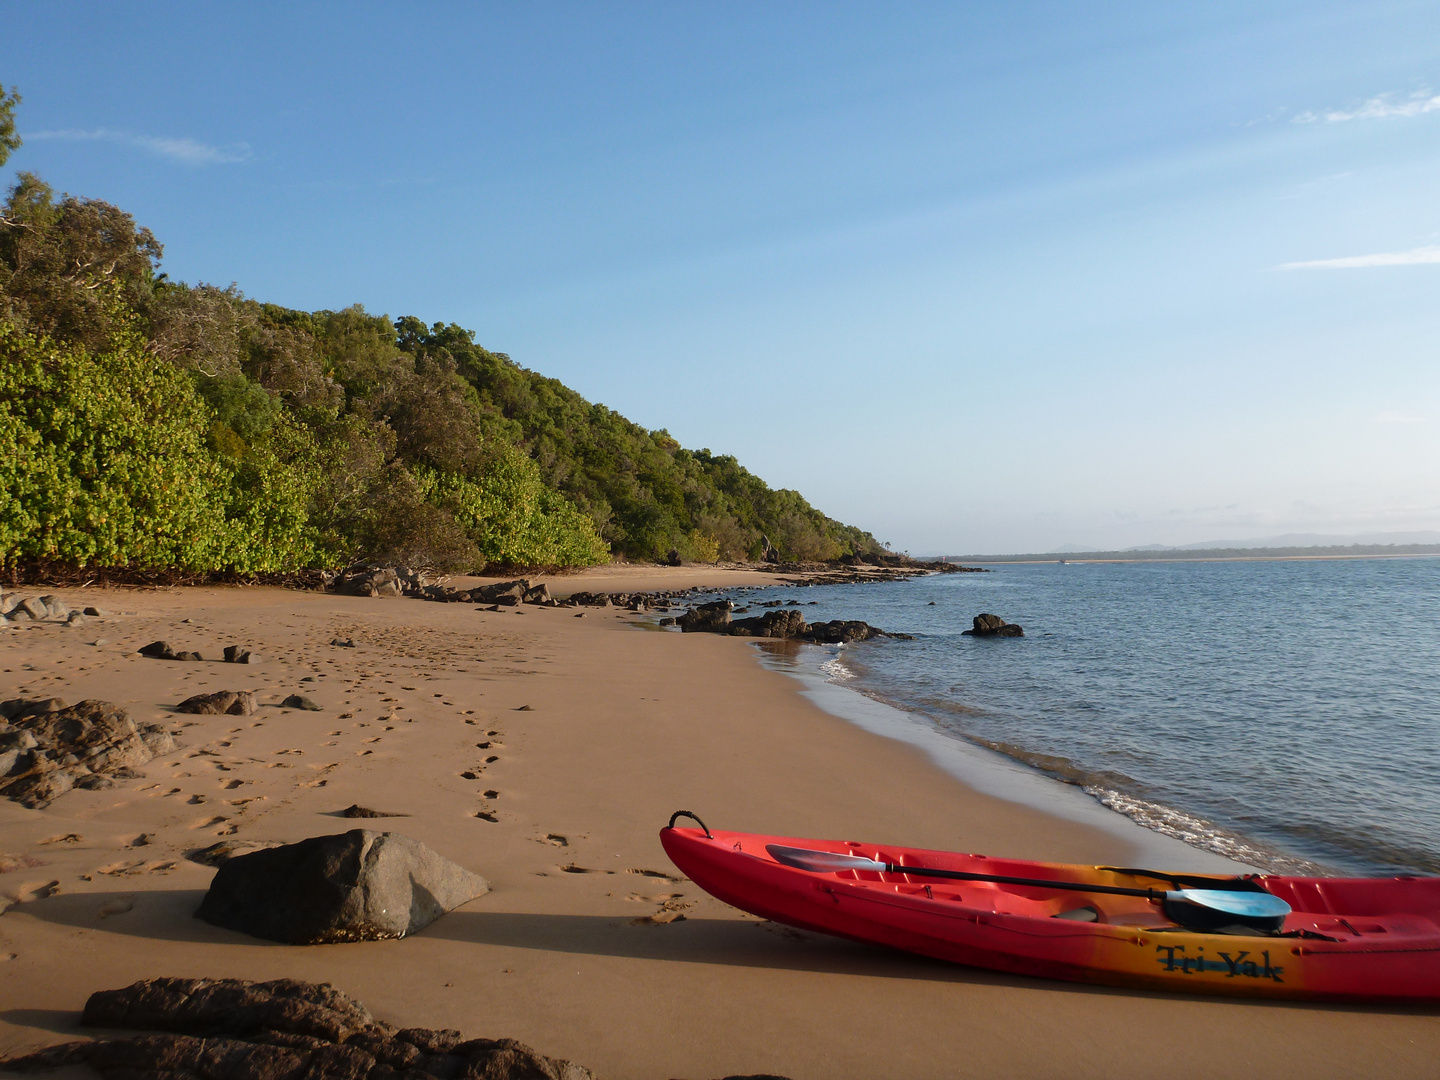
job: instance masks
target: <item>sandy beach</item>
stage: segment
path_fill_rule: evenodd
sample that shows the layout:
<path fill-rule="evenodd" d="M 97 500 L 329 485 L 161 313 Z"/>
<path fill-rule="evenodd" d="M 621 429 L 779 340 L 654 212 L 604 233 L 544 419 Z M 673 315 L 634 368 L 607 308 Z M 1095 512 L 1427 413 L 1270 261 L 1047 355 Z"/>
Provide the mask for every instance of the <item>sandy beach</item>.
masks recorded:
<path fill-rule="evenodd" d="M 1135 850 L 1117 834 L 975 792 L 916 749 L 860 729 L 805 700 L 796 681 L 759 664 L 754 646 L 740 639 L 661 632 L 629 611 L 527 607 L 484 612 L 471 605 L 241 588 L 52 590 L 72 605 L 96 605 L 108 614 L 82 627 L 37 624 L 0 634 L 0 697 L 102 698 L 175 732 L 179 748 L 108 791 L 71 791 L 38 812 L 0 801 L 0 895 L 17 902 L 0 916 L 0 1052 L 9 1055 L 77 1036 L 79 1012 L 89 993 L 160 974 L 331 982 L 389 1022 L 516 1038 L 615 1080 L 773 1073 L 791 1077 L 1215 1077 L 1253 1069 L 1281 1077 L 1434 1077 L 1440 1037 L 1436 1011 L 1182 998 L 1002 976 L 797 932 L 744 915 L 702 894 L 665 859 L 656 835 L 674 809 L 694 809 L 714 828 L 859 839 L 1073 862 L 1124 862 Z M 360 826 L 403 832 L 490 879 L 492 891 L 405 940 L 293 948 L 246 937 L 192 918 L 214 872 L 185 854 L 224 838 L 292 841 Z M 548 579 L 555 594 L 771 583 L 756 571 L 621 567 Z M 171 708 L 183 697 L 209 690 L 253 690 L 262 705 L 253 716 L 181 716 Z M 156 638 L 205 655 L 202 664 L 146 659 L 135 651 Z M 215 662 L 231 643 L 253 648 L 265 661 L 250 667 Z M 352 822 L 338 812 L 354 803 L 403 816 Z M 318 713 L 280 708 L 293 692 L 314 698 Z"/>

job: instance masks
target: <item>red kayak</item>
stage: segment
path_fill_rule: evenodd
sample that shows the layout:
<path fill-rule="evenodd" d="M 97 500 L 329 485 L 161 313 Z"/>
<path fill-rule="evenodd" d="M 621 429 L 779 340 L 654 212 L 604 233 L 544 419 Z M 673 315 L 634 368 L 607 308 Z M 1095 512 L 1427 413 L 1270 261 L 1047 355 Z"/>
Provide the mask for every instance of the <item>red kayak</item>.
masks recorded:
<path fill-rule="evenodd" d="M 1440 878 L 1359 879 L 1171 874 L 1124 868 L 1044 863 L 834 840 L 816 840 L 674 827 L 680 811 L 659 835 L 669 857 L 688 878 L 723 902 L 774 922 L 968 965 L 1019 974 L 1145 989 L 1286 998 L 1383 1002 L 1440 1002 Z"/>

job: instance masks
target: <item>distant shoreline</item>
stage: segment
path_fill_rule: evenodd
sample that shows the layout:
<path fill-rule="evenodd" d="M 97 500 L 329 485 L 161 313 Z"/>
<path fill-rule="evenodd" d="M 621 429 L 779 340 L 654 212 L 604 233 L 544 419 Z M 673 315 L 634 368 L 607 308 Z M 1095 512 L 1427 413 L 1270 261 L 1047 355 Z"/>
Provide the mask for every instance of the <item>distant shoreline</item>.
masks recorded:
<path fill-rule="evenodd" d="M 1245 561 L 1316 561 L 1429 557 L 1440 557 L 1440 545 L 1354 545 L 1343 547 L 1322 547 L 1287 549 L 1206 549 L 1191 551 L 1122 552 L 1118 551 L 1004 555 L 941 556 L 942 561 L 981 565 L 1005 563 L 1067 563 L 1210 562 Z"/>

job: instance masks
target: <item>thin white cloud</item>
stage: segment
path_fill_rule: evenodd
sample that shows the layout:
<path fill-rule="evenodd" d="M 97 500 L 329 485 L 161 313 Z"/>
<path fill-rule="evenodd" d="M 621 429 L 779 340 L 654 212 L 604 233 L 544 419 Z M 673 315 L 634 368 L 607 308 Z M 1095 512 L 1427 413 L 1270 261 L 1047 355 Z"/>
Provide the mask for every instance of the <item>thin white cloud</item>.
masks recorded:
<path fill-rule="evenodd" d="M 35 132 L 24 137 L 29 140 L 102 141 L 139 148 L 173 160 L 192 165 L 203 165 L 237 163 L 245 160 L 251 155 L 248 144 L 238 143 L 222 147 L 206 144 L 193 139 L 139 135 L 119 130 L 101 128 L 89 130 L 60 130 Z"/>
<path fill-rule="evenodd" d="M 1280 268 L 1285 270 L 1306 269 L 1340 269 L 1411 265 L 1440 264 L 1440 245 L 1431 245 L 1404 251 L 1375 253 L 1371 254 L 1336 258 L 1293 262 L 1282 264 Z"/>
<path fill-rule="evenodd" d="M 1355 120 L 1376 119 L 1392 117 L 1411 117 L 1440 110 L 1440 96 L 1427 89 L 1412 93 L 1409 97 L 1400 99 L 1393 93 L 1382 94 L 1370 99 L 1355 109 L 1319 112 L 1305 111 L 1292 118 L 1294 123 L 1312 123 L 1316 122 L 1337 123 Z"/>
<path fill-rule="evenodd" d="M 1389 411 L 1380 413 L 1371 418 L 1373 423 L 1384 425 L 1407 425 L 1425 422 L 1423 417 L 1396 411 Z"/>

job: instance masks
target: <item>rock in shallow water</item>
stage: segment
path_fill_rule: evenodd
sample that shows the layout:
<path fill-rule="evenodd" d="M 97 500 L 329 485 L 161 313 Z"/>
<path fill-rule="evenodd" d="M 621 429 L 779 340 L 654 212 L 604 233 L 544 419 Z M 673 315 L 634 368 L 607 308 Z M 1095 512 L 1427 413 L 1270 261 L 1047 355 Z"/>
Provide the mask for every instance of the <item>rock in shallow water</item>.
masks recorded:
<path fill-rule="evenodd" d="M 196 915 L 212 924 L 255 936 L 291 944 L 316 944 L 403 937 L 426 926 L 445 913 L 489 891 L 486 879 L 448 860 L 419 842 L 398 834 L 358 829 L 227 859 L 222 863 Z"/>
<path fill-rule="evenodd" d="M 1001 617 L 991 614 L 983 613 L 974 617 L 972 621 L 972 628 L 961 633 L 965 636 L 986 637 L 1024 637 L 1023 628 L 1019 625 L 1006 623 Z"/>

